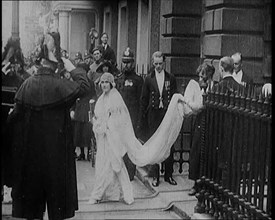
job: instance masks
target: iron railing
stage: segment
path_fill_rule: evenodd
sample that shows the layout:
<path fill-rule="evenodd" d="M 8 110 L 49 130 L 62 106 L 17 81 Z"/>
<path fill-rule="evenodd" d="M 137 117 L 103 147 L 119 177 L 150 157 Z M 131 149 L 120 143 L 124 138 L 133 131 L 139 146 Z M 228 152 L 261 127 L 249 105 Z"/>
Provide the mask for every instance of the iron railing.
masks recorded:
<path fill-rule="evenodd" d="M 195 208 L 195 212 L 212 214 L 217 219 L 271 219 L 271 157 L 271 126 L 272 108 L 271 97 L 264 97 L 258 92 L 256 87 L 248 86 L 248 92 L 244 89 L 240 89 L 230 94 L 224 93 L 218 89 L 215 91 L 211 90 L 207 95 L 204 92 L 204 100 L 205 108 L 203 111 L 204 116 L 201 125 L 203 130 L 201 138 L 201 150 L 200 173 L 201 178 L 197 180 L 198 192 L 196 195 L 198 202 Z"/>

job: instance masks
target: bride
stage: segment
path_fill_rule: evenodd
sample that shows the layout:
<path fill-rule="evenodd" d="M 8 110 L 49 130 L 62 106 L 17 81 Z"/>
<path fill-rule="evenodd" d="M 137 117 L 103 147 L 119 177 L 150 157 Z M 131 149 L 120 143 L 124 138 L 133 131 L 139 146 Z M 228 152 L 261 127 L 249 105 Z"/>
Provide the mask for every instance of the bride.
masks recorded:
<path fill-rule="evenodd" d="M 128 110 L 120 94 L 116 89 L 113 75 L 109 73 L 105 73 L 101 76 L 100 83 L 103 93 L 99 98 L 95 106 L 93 121 L 93 129 L 96 137 L 97 147 L 97 155 L 95 167 L 95 184 L 88 204 L 94 204 L 103 201 L 116 201 L 123 200 L 127 204 L 132 204 L 134 201 L 132 185 L 130 181 L 126 167 L 123 161 L 123 157 L 127 151 L 132 162 L 138 166 L 143 166 L 162 162 L 169 156 L 170 148 L 178 137 L 182 124 L 184 118 L 198 110 L 202 107 L 202 97 L 199 85 L 193 80 L 190 81 L 185 91 L 185 95 L 178 94 L 174 94 L 162 123 L 154 134 L 143 146 L 135 136 Z"/>

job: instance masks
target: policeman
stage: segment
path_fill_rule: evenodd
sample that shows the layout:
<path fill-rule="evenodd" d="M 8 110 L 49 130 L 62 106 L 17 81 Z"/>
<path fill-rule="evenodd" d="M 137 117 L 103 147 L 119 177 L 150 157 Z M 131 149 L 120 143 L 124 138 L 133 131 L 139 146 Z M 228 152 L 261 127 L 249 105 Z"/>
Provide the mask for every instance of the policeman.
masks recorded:
<path fill-rule="evenodd" d="M 92 62 L 92 57 L 90 53 L 86 50 L 85 49 L 84 56 L 84 61 L 88 66 L 89 68 L 90 66 L 91 65 L 93 61 Z"/>
<path fill-rule="evenodd" d="M 78 65 L 78 64 L 83 62 L 83 60 L 81 52 L 78 52 L 75 54 L 74 65 Z"/>
<path fill-rule="evenodd" d="M 75 56 L 75 58 L 74 63 L 76 67 L 79 67 L 83 68 L 87 73 L 89 70 L 89 65 L 84 62 L 82 56 L 81 52 L 77 52 Z"/>
<path fill-rule="evenodd" d="M 134 55 L 133 51 L 131 51 L 129 47 L 123 52 L 122 60 L 123 64 L 122 65 L 122 73 L 117 79 L 118 90 L 119 90 L 127 107 L 128 108 L 131 119 L 135 133 L 136 135 L 138 117 L 141 92 L 143 83 L 143 79 L 142 77 L 137 75 L 135 71 Z M 134 178 L 135 172 L 136 172 L 136 168 L 134 164 L 132 163 L 127 154 L 124 158 L 124 161 L 129 174 L 129 175 L 131 182 Z"/>

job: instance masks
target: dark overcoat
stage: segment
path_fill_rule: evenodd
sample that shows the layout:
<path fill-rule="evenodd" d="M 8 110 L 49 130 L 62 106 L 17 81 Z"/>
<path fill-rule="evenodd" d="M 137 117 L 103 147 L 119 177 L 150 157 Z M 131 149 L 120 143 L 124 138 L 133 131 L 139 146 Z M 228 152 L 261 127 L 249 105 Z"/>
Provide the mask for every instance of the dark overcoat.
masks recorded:
<path fill-rule="evenodd" d="M 92 80 L 88 79 L 88 80 L 90 84 L 90 90 L 86 93 L 78 98 L 72 108 L 73 111 L 75 111 L 74 118 L 74 146 L 81 147 L 89 147 L 90 143 L 93 133 L 92 129 L 92 125 L 89 121 L 88 113 L 90 109 L 89 103 L 90 99 L 92 99 L 96 100 L 97 97 L 96 94 L 94 82 Z"/>
<path fill-rule="evenodd" d="M 201 135 L 203 135 L 201 126 L 202 118 L 203 117 L 205 116 L 205 109 L 204 109 L 197 114 L 198 115 L 190 116 L 194 118 L 192 118 L 193 123 L 192 128 L 192 141 L 189 158 L 189 179 L 194 180 L 198 180 L 196 179 L 200 178 L 200 172 L 201 152 L 201 144 L 202 144 L 201 140 Z"/>
<path fill-rule="evenodd" d="M 116 83 L 121 85 L 117 87 L 119 92 L 120 92 L 127 107 L 129 111 L 135 133 L 136 133 L 137 124 L 140 105 L 140 100 L 143 82 L 143 78 L 142 77 L 137 75 L 134 71 L 133 71 L 122 74 L 117 80 L 116 78 Z"/>
<path fill-rule="evenodd" d="M 73 217 L 75 212 L 78 208 L 76 173 L 70 114 L 70 109 L 77 98 L 89 90 L 89 85 L 83 69 L 76 69 L 71 72 L 72 77 L 74 81 L 57 78 L 51 68 L 42 67 L 38 69 L 37 75 L 32 76 L 25 81 L 19 89 L 15 97 L 16 106 L 13 112 L 10 116 L 9 121 L 14 127 L 14 141 L 13 145 L 14 167 L 14 180 L 12 188 L 12 197 L 13 201 L 12 214 L 15 217 L 32 219 L 33 218 L 42 218 L 46 203 L 49 216 L 49 219 L 61 219 Z"/>
<path fill-rule="evenodd" d="M 221 81 L 214 85 L 214 89 L 216 92 L 217 88 L 219 88 L 219 92 L 223 91 L 221 92 L 226 93 L 227 91 L 229 96 L 233 91 L 236 92 L 239 88 L 242 92 L 242 90 L 244 87 L 244 86 L 238 83 L 233 77 L 234 76 L 226 76 L 226 77 L 221 80 Z M 245 91 L 246 93 L 246 88 Z"/>
<path fill-rule="evenodd" d="M 14 74 L 9 74 L 7 75 L 2 72 L 2 93 L 1 120 L 1 132 L 2 136 L 1 147 L 1 184 L 10 187 L 12 186 L 12 150 L 11 146 L 12 140 L 12 134 L 10 126 L 7 123 L 7 118 L 10 110 L 13 107 L 6 104 L 14 104 L 14 95 L 16 90 L 20 87 L 23 82 L 23 78 L 18 75 Z"/>
<path fill-rule="evenodd" d="M 114 67 L 117 65 L 116 60 L 116 56 L 114 50 L 107 44 L 106 50 L 102 45 L 100 45 L 97 47 L 101 50 L 102 54 L 102 58 L 103 60 L 107 60 L 111 62 Z"/>
<path fill-rule="evenodd" d="M 244 84 L 247 85 L 253 85 L 254 81 L 253 83 L 253 78 L 249 76 L 246 72 L 243 71 L 243 73 L 241 81 L 242 82 L 246 83 Z"/>
<path fill-rule="evenodd" d="M 214 85 L 214 89 L 216 92 L 217 88 L 219 92 L 227 93 L 229 95 L 238 91 L 244 91 L 246 96 L 247 90 L 248 88 L 245 87 L 237 82 L 233 77 L 234 76 L 228 76 L 224 78 L 220 81 L 220 82 Z M 229 153 L 228 151 L 228 147 L 222 144 L 218 149 L 217 151 L 218 159 L 218 168 L 223 169 L 225 168 L 227 163 L 229 163 L 228 158 Z"/>

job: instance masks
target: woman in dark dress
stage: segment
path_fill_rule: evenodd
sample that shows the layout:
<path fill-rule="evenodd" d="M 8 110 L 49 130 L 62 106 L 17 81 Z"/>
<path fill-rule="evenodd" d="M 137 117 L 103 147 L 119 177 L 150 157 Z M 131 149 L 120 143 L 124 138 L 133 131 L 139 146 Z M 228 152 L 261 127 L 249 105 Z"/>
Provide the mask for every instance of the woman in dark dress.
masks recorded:
<path fill-rule="evenodd" d="M 77 99 L 75 104 L 72 108 L 71 111 L 71 115 L 73 120 L 74 126 L 74 146 L 80 148 L 80 153 L 77 158 L 77 160 L 84 160 L 87 158 L 88 162 L 91 159 L 89 155 L 89 153 L 91 146 L 91 139 L 95 137 L 94 136 L 92 129 L 92 125 L 89 121 L 88 113 L 89 109 L 89 101 L 92 99 L 96 100 L 96 95 L 94 83 L 88 78 L 87 78 L 89 82 L 90 86 L 89 92 L 85 94 Z M 87 157 L 85 157 L 85 146 L 87 149 Z"/>
<path fill-rule="evenodd" d="M 203 116 L 204 118 L 204 112 L 202 109 L 197 115 L 193 116 L 194 118 L 194 130 L 192 140 L 192 145 L 190 150 L 189 169 L 189 179 L 193 180 L 195 181 L 200 178 L 200 164 L 201 142 L 201 121 Z M 214 84 L 213 77 L 215 70 L 215 69 L 211 62 L 211 64 L 205 62 L 199 66 L 196 72 L 199 77 L 199 83 L 202 88 L 203 83 L 206 87 L 206 91 L 207 93 L 209 89 L 211 89 Z M 191 189 L 189 193 L 191 196 L 196 194 L 196 187 L 197 189 L 196 182 L 195 182 L 194 186 Z"/>

